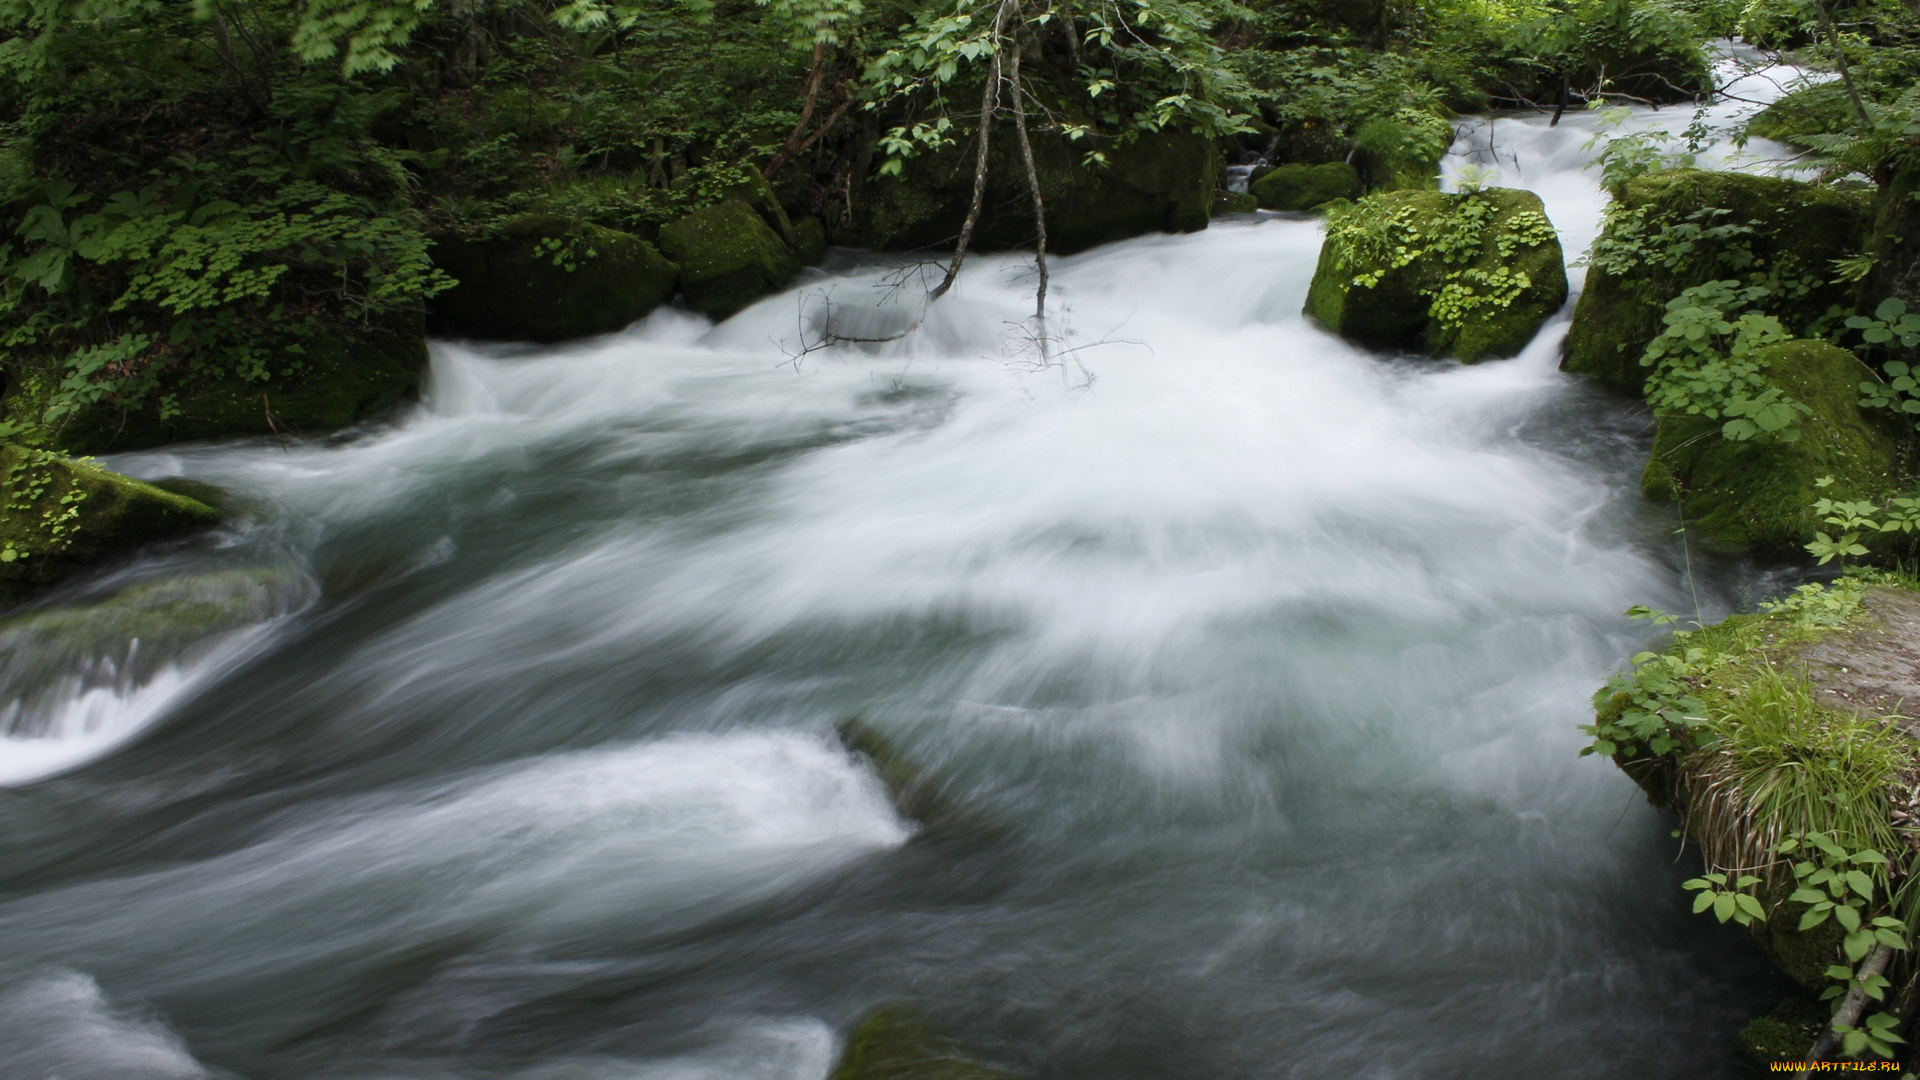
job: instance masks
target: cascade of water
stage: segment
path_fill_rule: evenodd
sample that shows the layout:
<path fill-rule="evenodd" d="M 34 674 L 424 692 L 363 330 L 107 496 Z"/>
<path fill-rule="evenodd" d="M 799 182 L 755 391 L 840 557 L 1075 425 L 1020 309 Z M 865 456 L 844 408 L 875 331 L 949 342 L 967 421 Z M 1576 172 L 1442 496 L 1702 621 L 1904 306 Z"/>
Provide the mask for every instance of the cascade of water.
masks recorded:
<path fill-rule="evenodd" d="M 926 309 L 906 268 L 856 253 L 716 327 L 672 309 L 612 337 L 543 350 L 437 342 L 427 400 L 403 420 L 327 444 L 189 446 L 115 459 L 134 475 L 185 475 L 232 490 L 263 510 L 219 552 L 176 552 L 147 576 L 246 562 L 285 567 L 318 594 L 274 610 L 274 632 L 195 677 L 164 666 L 126 688 L 158 733 L 88 769 L 4 794 L 0 824 L 0 1061 L 58 1061 L 78 1076 L 111 1074 L 76 1048 L 109 1027 L 154 1076 L 199 1076 L 196 1060 L 276 1075 L 512 1076 L 823 1076 L 834 1029 L 879 1000 L 914 999 L 990 1055 L 1054 1075 L 1728 1075 L 1715 1039 L 1759 997 L 1752 963 L 1687 920 L 1661 824 L 1614 769 L 1575 757 L 1589 692 L 1641 633 L 1616 614 L 1638 601 L 1680 606 L 1664 519 L 1634 489 L 1646 434 L 1619 402 L 1556 371 L 1560 321 L 1517 358 L 1471 367 L 1366 355 L 1300 318 L 1320 239 L 1313 221 L 1251 216 L 1059 259 L 1053 273 L 1064 344 L 1045 361 L 1023 334 L 1030 283 L 1017 255 L 973 260 L 953 295 Z M 1499 159 L 1504 181 L 1540 190 L 1575 257 L 1600 215 L 1585 115 L 1470 124 L 1455 162 Z M 832 724 L 856 713 L 887 734 L 973 824 L 913 841 L 871 774 L 832 745 Z M 45 775 L 24 756 L 103 730 L 86 719 L 41 721 L 0 744 L 0 783 Z M 170 1029 L 107 1002 L 162 1009 Z"/>

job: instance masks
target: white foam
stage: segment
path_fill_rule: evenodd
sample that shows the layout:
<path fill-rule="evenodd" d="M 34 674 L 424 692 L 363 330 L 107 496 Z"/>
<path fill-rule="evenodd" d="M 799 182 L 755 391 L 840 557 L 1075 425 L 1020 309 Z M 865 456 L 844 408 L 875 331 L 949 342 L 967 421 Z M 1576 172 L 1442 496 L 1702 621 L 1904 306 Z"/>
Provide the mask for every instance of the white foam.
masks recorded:
<path fill-rule="evenodd" d="M 114 1009 L 94 979 L 76 972 L 60 971 L 38 977 L 0 993 L 0 1074 L 14 1080 L 197 1080 L 210 1075 L 189 1052 L 184 1042 L 159 1022 Z"/>
<path fill-rule="evenodd" d="M 343 975 L 357 963 L 379 963 L 385 951 L 456 935 L 547 937 L 593 926 L 641 936 L 692 925 L 908 837 L 879 782 L 835 745 L 795 734 L 737 733 L 683 737 L 548 756 L 453 779 L 430 789 L 402 789 L 302 811 L 301 823 L 229 855 L 133 876 L 78 885 L 0 906 L 0 935 L 25 951 L 16 961 L 80 956 L 91 970 L 138 957 L 169 973 L 169 986 L 242 977 L 257 965 L 335 964 Z M 163 942 L 150 939 L 155 925 L 167 927 Z"/>

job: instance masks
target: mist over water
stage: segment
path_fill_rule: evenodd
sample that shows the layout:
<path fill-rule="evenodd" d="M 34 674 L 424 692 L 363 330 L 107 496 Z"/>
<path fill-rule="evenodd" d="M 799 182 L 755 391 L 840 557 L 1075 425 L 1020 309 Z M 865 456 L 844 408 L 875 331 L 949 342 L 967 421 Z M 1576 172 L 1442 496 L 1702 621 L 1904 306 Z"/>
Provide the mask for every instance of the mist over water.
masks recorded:
<path fill-rule="evenodd" d="M 1519 357 L 1472 367 L 1365 354 L 1299 316 L 1321 237 L 1313 220 L 1261 214 L 1055 260 L 1055 308 L 1066 331 L 1047 362 L 1021 335 L 1032 284 L 1017 255 L 973 259 L 954 294 L 924 313 L 890 261 L 851 253 L 718 327 L 673 309 L 609 338 L 546 349 L 436 342 L 426 400 L 393 422 L 323 441 L 168 448 L 111 462 L 136 476 L 185 476 L 232 492 L 241 523 L 50 602 L 81 606 L 121 585 L 241 571 L 269 576 L 278 599 L 208 646 L 82 662 L 19 651 L 7 671 L 0 810 L 0 1073 L 36 1077 L 725 1078 L 820 1080 L 848 1026 L 877 1003 L 912 1002 L 981 1056 L 1044 1078 L 1735 1076 L 1731 1034 L 1779 990 L 1737 935 L 1688 916 L 1667 825 L 1612 766 L 1577 756 L 1592 690 L 1647 634 L 1618 614 L 1637 602 L 1693 610 L 1671 518 L 1636 493 L 1651 429 L 1630 404 L 1556 371 L 1564 314 Z M 1499 119 L 1500 181 L 1540 191 L 1573 259 L 1594 234 L 1603 202 L 1583 149 L 1595 117 Z M 928 828 L 900 817 L 870 767 L 838 746 L 833 725 L 856 714 L 895 743 L 958 812 Z M 1759 569 L 1722 565 L 1698 582 L 1708 616 L 1773 587 Z M 824 333 L 881 338 L 918 324 L 902 341 L 811 350 Z M 1496 156 L 1470 125 L 1451 165 Z"/>

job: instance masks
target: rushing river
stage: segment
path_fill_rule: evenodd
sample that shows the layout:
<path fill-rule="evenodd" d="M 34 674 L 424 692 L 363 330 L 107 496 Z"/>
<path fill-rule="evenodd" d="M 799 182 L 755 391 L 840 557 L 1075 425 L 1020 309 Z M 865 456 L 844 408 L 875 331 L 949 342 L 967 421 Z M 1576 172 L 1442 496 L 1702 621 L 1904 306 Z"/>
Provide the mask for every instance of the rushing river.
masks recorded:
<path fill-rule="evenodd" d="M 240 524 L 49 601 L 76 612 L 123 585 L 155 582 L 242 615 L 210 638 L 69 643 L 15 631 L 0 671 L 0 1075 L 35 1080 L 312 1077 L 557 1080 L 822 1080 L 848 1027 L 877 1003 L 914 1003 L 980 1056 L 1038 1077 L 1101 1080 L 1261 1077 L 1703 1077 L 1735 1075 L 1731 1035 L 1781 989 L 1735 934 L 1688 915 L 1670 827 L 1611 765 L 1577 756 L 1591 691 L 1648 633 L 1619 614 L 1634 602 L 1722 611 L 1778 584 L 1754 567 L 1715 565 L 1691 589 L 1671 516 L 1636 493 L 1650 426 L 1629 404 L 1555 370 L 1564 315 L 1520 357 L 1473 367 L 1367 355 L 1305 324 L 1299 313 L 1321 239 L 1314 221 L 1262 214 L 1056 260 L 1054 301 L 1069 337 L 1046 364 L 1013 333 L 1032 303 L 1019 259 L 982 256 L 905 341 L 808 351 L 823 330 L 872 337 L 919 319 L 881 261 L 851 254 L 719 327 L 670 309 L 617 336 L 548 350 L 436 343 L 425 402 L 391 423 L 320 441 L 173 448 L 112 461 L 137 476 L 181 476 L 228 490 Z M 1457 150 L 1542 193 L 1573 258 L 1594 235 L 1602 202 L 1585 148 L 1597 117 L 1472 124 Z M 833 732 L 860 716 L 937 785 L 951 813 L 927 828 L 900 817 L 876 775 Z M 1631 121 L 1684 127 L 1686 110 Z"/>

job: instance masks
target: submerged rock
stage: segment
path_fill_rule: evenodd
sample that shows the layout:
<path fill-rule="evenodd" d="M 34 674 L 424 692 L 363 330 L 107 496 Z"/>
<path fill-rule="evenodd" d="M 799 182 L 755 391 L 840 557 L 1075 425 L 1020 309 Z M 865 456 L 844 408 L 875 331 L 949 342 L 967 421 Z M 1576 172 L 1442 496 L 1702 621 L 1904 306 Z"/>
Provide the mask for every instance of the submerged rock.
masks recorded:
<path fill-rule="evenodd" d="M 1015 1075 L 964 1056 L 955 1044 L 918 1013 L 901 1006 L 886 1006 L 871 1013 L 850 1033 L 843 1053 L 827 1080 L 1012 1080 Z"/>
<path fill-rule="evenodd" d="M 460 283 L 431 302 L 432 323 L 438 333 L 482 339 L 551 342 L 612 332 L 640 319 L 673 296 L 679 270 L 646 241 L 634 235 L 563 217 L 531 214 L 508 222 L 486 235 L 473 238 L 442 238 L 435 251 L 436 262 Z"/>
<path fill-rule="evenodd" d="M 1861 251 L 1868 231 L 1870 203 L 1865 194 L 1777 178 L 1695 170 L 1675 170 L 1636 178 L 1623 188 L 1593 249 L 1583 291 L 1577 303 L 1562 366 L 1567 371 L 1594 376 L 1625 391 L 1641 394 L 1648 371 L 1639 362 L 1649 342 L 1662 331 L 1667 302 L 1687 288 L 1722 279 L 1776 283 L 1773 296 L 1759 306 L 1802 335 L 1834 305 L 1852 309 L 1852 287 L 1834 280 L 1832 261 Z"/>
<path fill-rule="evenodd" d="M 1338 335 L 1368 347 L 1455 356 L 1466 362 L 1516 354 L 1567 299 L 1562 249 L 1538 196 L 1524 190 L 1494 189 L 1470 194 L 1411 191 L 1377 193 L 1328 215 L 1328 232 L 1307 299 L 1305 313 Z"/>
<path fill-rule="evenodd" d="M 1898 485 L 1896 441 L 1858 407 L 1858 386 L 1866 370 L 1851 353 L 1825 342 L 1801 340 L 1772 345 L 1757 353 L 1770 380 L 1814 412 L 1800 422 L 1801 436 L 1796 442 L 1728 441 L 1718 433 L 1722 421 L 1693 416 L 1661 416 L 1651 456 L 1642 477 L 1642 492 L 1651 499 L 1678 503 L 1690 531 L 1713 549 L 1732 552 L 1759 550 L 1796 552 L 1822 527 L 1811 508 L 1819 497 L 1847 498 L 1879 496 Z M 1816 487 L 1816 481 L 1828 475 L 1836 479 L 1831 487 Z"/>
<path fill-rule="evenodd" d="M 52 584 L 75 571 L 152 541 L 174 537 L 212 526 L 220 520 L 220 513 L 196 500 L 106 470 L 91 462 L 16 446 L 0 447 L 0 554 L 0 602 L 14 602 L 35 588 Z"/>
<path fill-rule="evenodd" d="M 928 824 L 949 816 L 951 808 L 934 784 L 902 755 L 889 739 L 861 718 L 851 717 L 836 724 L 836 733 L 842 745 L 849 751 L 866 759 L 885 786 L 897 812 L 908 819 Z"/>
<path fill-rule="evenodd" d="M 1318 165 L 1291 164 L 1278 167 L 1266 173 L 1250 186 L 1250 191 L 1258 201 L 1259 208 L 1284 211 L 1307 211 L 1338 199 L 1355 199 L 1361 195 L 1362 185 L 1358 172 L 1350 165 L 1336 162 Z"/>
<path fill-rule="evenodd" d="M 223 571 L 131 585 L 100 601 L 42 610 L 0 621 L 0 655 L 7 658 L 0 670 L 16 691 L 38 674 L 66 675 L 97 659 L 123 660 L 139 642 L 133 670 L 120 674 L 143 679 L 150 668 L 169 661 L 208 638 L 291 611 L 297 592 L 293 578 L 278 570 L 261 568 Z"/>

